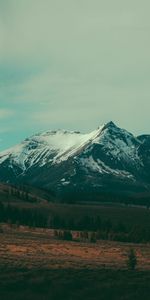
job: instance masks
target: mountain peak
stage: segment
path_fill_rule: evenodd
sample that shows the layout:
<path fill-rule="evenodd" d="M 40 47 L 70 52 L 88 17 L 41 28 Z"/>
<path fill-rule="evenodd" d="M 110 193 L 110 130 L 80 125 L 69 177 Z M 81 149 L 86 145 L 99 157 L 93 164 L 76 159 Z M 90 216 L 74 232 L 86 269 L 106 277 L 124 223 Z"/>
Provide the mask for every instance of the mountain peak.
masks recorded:
<path fill-rule="evenodd" d="M 118 128 L 113 121 L 109 121 L 109 122 L 104 124 L 102 130 L 109 129 L 114 129 Z"/>
<path fill-rule="evenodd" d="M 110 121 L 104 125 L 106 128 L 111 127 L 115 127 L 116 128 L 117 127 L 113 121 Z"/>

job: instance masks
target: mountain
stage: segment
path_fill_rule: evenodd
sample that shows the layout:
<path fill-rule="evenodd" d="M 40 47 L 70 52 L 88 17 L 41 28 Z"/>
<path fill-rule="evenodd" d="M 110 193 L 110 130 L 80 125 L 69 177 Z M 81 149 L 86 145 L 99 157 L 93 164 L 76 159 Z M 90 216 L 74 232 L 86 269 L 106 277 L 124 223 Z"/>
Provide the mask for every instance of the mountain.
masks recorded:
<path fill-rule="evenodd" d="M 93 199 L 93 201 L 110 195 L 128 196 L 141 193 L 150 193 L 150 135 L 143 135 L 136 137 L 127 131 L 116 126 L 112 121 L 87 134 L 82 134 L 77 131 L 67 131 L 63 130 L 53 131 L 48 131 L 36 134 L 26 139 L 20 144 L 0 153 L 0 181 L 15 184 L 27 184 L 47 190 L 54 190 L 57 195 L 71 199 L 78 198 L 85 200 Z"/>

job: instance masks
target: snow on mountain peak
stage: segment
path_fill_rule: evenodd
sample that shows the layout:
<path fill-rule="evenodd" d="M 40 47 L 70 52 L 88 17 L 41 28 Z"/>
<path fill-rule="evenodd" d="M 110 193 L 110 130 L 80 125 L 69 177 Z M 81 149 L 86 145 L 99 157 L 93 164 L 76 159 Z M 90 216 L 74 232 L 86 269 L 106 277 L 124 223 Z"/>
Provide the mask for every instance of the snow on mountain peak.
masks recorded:
<path fill-rule="evenodd" d="M 77 131 L 70 131 L 62 130 L 52 131 L 48 131 L 36 134 L 26 139 L 20 144 L 0 153 L 0 164 L 9 159 L 11 164 L 14 164 L 21 168 L 23 171 L 32 166 L 38 163 L 42 166 L 48 163 L 54 164 L 55 163 L 59 163 L 64 160 L 68 159 L 68 157 L 72 156 L 77 152 L 84 147 L 99 135 L 101 128 L 98 129 L 87 134 L 83 134 Z"/>
<path fill-rule="evenodd" d="M 121 169 L 125 163 L 130 164 L 131 168 L 136 165 L 137 166 L 141 165 L 141 161 L 139 159 L 138 152 L 138 148 L 140 144 L 140 141 L 130 133 L 124 129 L 117 127 L 112 121 L 102 126 L 100 133 L 86 149 L 84 150 L 84 154 L 82 158 L 82 164 L 86 166 L 91 166 L 91 152 L 95 156 L 94 168 L 103 169 L 104 172 L 104 166 L 103 159 L 105 162 L 105 169 L 110 170 L 109 165 L 116 166 L 114 165 L 119 164 Z M 96 159 L 96 152 L 98 153 Z"/>
<path fill-rule="evenodd" d="M 37 164 L 40 166 L 43 166 L 47 164 L 57 164 L 68 159 L 70 157 L 78 155 L 82 150 L 83 152 L 90 151 L 95 144 L 99 144 L 106 149 L 107 153 L 115 157 L 117 156 L 121 158 L 122 155 L 128 158 L 135 157 L 136 159 L 136 138 L 125 130 L 118 128 L 112 121 L 108 123 L 89 133 L 81 133 L 77 131 L 57 130 L 41 132 L 31 136 L 18 145 L 0 153 L 0 164 L 1 164 L 8 160 L 11 167 L 14 165 L 20 168 L 24 172 L 29 168 Z"/>

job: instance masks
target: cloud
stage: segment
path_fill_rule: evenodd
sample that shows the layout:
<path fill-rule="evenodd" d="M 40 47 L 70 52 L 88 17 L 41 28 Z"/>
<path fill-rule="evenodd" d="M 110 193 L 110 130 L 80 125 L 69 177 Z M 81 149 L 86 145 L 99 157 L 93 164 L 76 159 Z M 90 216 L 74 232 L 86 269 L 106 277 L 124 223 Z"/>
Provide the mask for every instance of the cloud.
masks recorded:
<path fill-rule="evenodd" d="M 23 63 L 35 63 L 48 65 L 53 68 L 53 62 L 60 63 L 64 68 L 64 64 L 68 62 L 75 67 L 79 67 L 79 64 L 87 63 L 95 66 L 95 62 L 102 62 L 107 59 L 111 61 L 112 57 L 120 59 L 124 56 L 124 62 L 127 61 L 129 53 L 135 62 L 136 57 L 140 58 L 140 51 L 149 53 L 146 49 L 145 44 L 149 47 L 149 12 L 150 4 L 145 0 L 141 4 L 134 0 L 123 3 L 119 0 L 111 1 L 103 1 L 93 0 L 92 2 L 87 0 L 78 1 L 68 0 L 43 0 L 42 2 L 38 0 L 24 0 L 20 1 L 14 0 L 8 0 L 6 5 L 1 4 L 1 30 L 4 38 L 2 55 L 3 59 L 15 60 L 16 64 Z"/>
<path fill-rule="evenodd" d="M 7 109 L 0 109 L 0 119 L 5 119 L 10 117 L 14 115 L 16 113 L 14 111 Z"/>
<path fill-rule="evenodd" d="M 115 121 L 121 126 L 136 132 L 149 131 L 149 119 L 150 103 L 149 99 L 150 91 L 150 62 L 149 58 L 150 48 L 150 20 L 149 16 L 150 4 L 148 0 L 139 1 L 135 0 L 122 1 L 118 0 L 92 0 L 42 0 L 7 0 L 0 2 L 0 101 L 4 110 L 0 110 L 0 118 L 3 128 L 10 127 L 21 137 L 30 134 L 30 127 L 35 131 L 40 129 L 64 127 L 70 129 L 77 128 L 86 131 L 94 128 L 111 119 Z"/>

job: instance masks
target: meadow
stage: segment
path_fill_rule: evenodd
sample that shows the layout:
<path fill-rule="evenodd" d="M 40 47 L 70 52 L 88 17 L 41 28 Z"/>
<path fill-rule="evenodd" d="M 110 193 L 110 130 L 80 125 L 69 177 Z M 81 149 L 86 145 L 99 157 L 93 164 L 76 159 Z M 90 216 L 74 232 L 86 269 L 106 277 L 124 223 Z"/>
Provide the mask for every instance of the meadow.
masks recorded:
<path fill-rule="evenodd" d="M 147 207 L 142 207 L 119 204 L 105 203 L 97 204 L 93 205 L 89 203 L 79 204 L 57 203 L 44 201 L 40 199 L 33 201 L 25 196 L 24 199 L 10 196 L 7 198 L 5 194 L 0 197 L 0 300 L 74 300 L 78 299 L 93 300 L 149 300 L 150 290 L 150 209 Z M 137 265 L 135 270 L 129 270 L 127 264 L 129 249 L 134 249 L 137 260 Z M 71 240 L 64 239 L 58 234 L 67 231 L 71 234 Z M 96 239 L 89 239 L 91 233 L 96 235 Z"/>
<path fill-rule="evenodd" d="M 117 300 L 138 300 L 142 299 L 149 300 L 150 288 L 149 284 L 150 278 L 150 244 L 143 244 L 123 243 L 111 241 L 98 241 L 94 243 L 74 241 L 67 241 L 56 239 L 53 230 L 47 229 L 32 229 L 28 227 L 21 226 L 18 228 L 13 228 L 6 224 L 2 224 L 0 236 L 0 300 L 6 300 L 10 299 L 15 300 L 46 300 L 51 299 L 70 300 L 79 299 L 96 300 L 100 299 L 104 300 L 108 299 Z M 127 257 L 129 248 L 133 248 L 136 252 L 138 264 L 136 270 L 132 271 L 127 269 Z"/>

